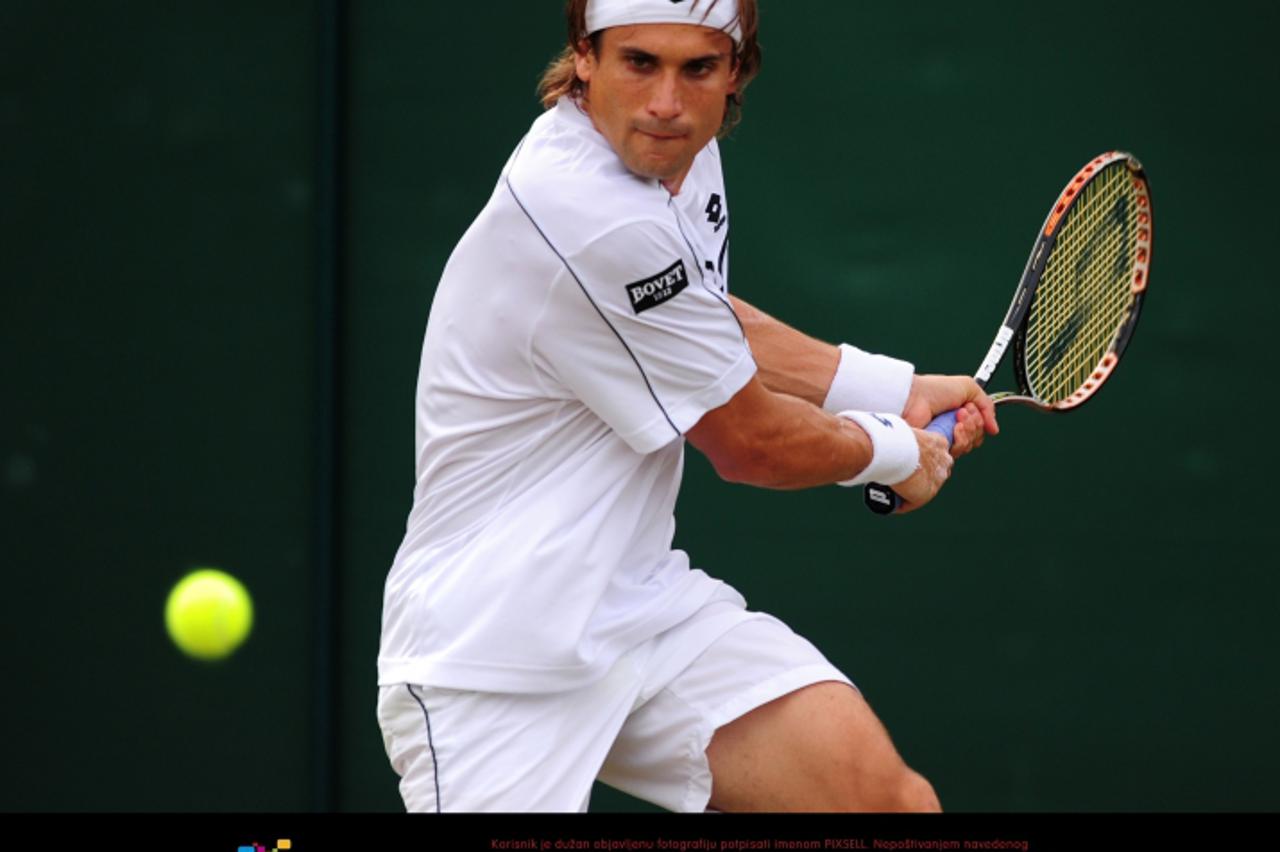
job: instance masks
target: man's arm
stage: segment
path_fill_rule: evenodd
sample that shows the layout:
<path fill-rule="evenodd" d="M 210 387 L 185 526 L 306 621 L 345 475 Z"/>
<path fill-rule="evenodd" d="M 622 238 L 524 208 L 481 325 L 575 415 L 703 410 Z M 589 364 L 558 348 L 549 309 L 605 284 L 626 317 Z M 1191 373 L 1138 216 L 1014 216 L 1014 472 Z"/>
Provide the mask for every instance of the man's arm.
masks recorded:
<path fill-rule="evenodd" d="M 798 489 L 852 480 L 863 474 L 875 458 L 881 458 L 870 434 L 852 420 L 829 414 L 801 399 L 769 390 L 757 375 L 726 404 L 705 414 L 687 434 L 688 441 L 707 456 L 722 479 L 776 489 Z M 899 434 L 875 439 L 888 443 L 914 440 L 918 447 L 918 463 L 913 475 L 892 485 L 906 502 L 906 511 L 924 504 L 933 497 L 951 472 L 952 460 L 944 438 L 918 429 L 907 435 Z M 900 433 L 907 425 L 899 419 L 896 426 Z"/>
<path fill-rule="evenodd" d="M 766 388 L 775 393 L 799 398 L 821 408 L 826 402 L 841 359 L 840 348 L 804 334 L 734 296 L 729 298 L 745 331 L 759 370 L 758 376 Z M 906 401 L 899 413 L 912 427 L 921 428 L 937 415 L 955 409 L 960 409 L 953 453 L 957 457 L 979 446 L 985 433 L 997 434 L 998 428 L 993 403 L 971 377 L 964 376 L 913 375 Z"/>
<path fill-rule="evenodd" d="M 773 392 L 800 398 L 822 408 L 841 357 L 838 347 L 810 337 L 731 295 L 730 301 L 745 331 L 759 370 L 758 375 L 766 388 Z"/>

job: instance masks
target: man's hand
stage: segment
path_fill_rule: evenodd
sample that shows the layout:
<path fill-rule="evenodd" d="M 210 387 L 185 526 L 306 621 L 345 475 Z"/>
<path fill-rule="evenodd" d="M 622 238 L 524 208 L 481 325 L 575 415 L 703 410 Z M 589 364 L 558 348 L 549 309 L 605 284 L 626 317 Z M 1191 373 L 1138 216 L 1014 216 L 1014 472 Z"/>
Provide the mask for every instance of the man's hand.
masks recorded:
<path fill-rule="evenodd" d="M 954 463 L 952 455 L 943 436 L 915 428 L 915 433 L 920 449 L 919 465 L 915 473 L 907 479 L 894 485 L 893 489 L 904 501 L 898 513 L 909 512 L 929 502 L 938 492 L 949 477 Z"/>
<path fill-rule="evenodd" d="M 981 445 L 986 434 L 998 434 L 999 430 L 993 402 L 971 377 L 964 376 L 918 375 L 912 379 L 912 386 L 901 417 L 918 430 L 939 414 L 957 409 L 957 420 L 951 452 L 952 458 L 958 458 Z"/>

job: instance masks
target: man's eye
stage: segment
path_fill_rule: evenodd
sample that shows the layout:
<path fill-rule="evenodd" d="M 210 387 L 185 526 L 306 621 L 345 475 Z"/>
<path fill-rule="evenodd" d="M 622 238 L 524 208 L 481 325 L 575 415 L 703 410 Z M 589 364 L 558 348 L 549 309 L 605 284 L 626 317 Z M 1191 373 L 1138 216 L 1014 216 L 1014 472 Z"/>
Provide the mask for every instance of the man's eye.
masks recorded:
<path fill-rule="evenodd" d="M 634 68 L 640 70 L 646 70 L 652 67 L 652 60 L 647 57 L 635 56 L 631 56 L 627 58 L 628 63 Z"/>

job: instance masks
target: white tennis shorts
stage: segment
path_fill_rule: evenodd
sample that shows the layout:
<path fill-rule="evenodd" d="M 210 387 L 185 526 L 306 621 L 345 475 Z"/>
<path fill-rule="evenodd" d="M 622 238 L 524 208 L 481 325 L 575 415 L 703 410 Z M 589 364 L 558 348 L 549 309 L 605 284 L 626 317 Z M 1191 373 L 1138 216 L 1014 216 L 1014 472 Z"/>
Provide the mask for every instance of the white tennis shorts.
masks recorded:
<path fill-rule="evenodd" d="M 692 618 L 624 654 L 603 679 L 575 691 L 544 694 L 506 694 L 463 691 L 408 684 L 381 686 L 377 710 L 387 755 L 401 779 L 400 790 L 407 809 L 416 812 L 480 812 L 586 811 L 595 779 L 671 811 L 705 811 L 711 794 L 711 775 L 705 751 L 716 729 L 764 704 L 807 685 L 827 681 L 851 682 L 810 643 L 771 615 L 746 612 L 734 603 L 711 603 Z"/>

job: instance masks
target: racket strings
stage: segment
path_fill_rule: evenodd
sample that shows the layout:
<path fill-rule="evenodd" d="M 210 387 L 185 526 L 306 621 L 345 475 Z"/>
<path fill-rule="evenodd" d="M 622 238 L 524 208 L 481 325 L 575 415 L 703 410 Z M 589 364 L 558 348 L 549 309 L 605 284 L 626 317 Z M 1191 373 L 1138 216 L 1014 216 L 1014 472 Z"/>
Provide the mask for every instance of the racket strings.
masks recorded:
<path fill-rule="evenodd" d="M 1131 302 L 1129 275 L 1132 268 L 1132 248 L 1135 219 L 1135 206 L 1130 198 L 1114 226 L 1110 228 L 1090 284 L 1080 296 L 1087 308 L 1087 319 L 1069 359 L 1068 369 L 1064 370 L 1060 383 L 1062 398 L 1070 395 L 1084 383 L 1107 351 L 1123 318 L 1126 306 Z"/>
<path fill-rule="evenodd" d="M 1134 302 L 1131 285 L 1136 239 L 1138 203 L 1128 170 L 1121 161 L 1105 169 L 1083 188 L 1059 233 L 1039 285 L 1027 323 L 1024 351 L 1024 369 L 1031 391 L 1050 405 L 1067 399 L 1086 382 L 1103 359 Z"/>

